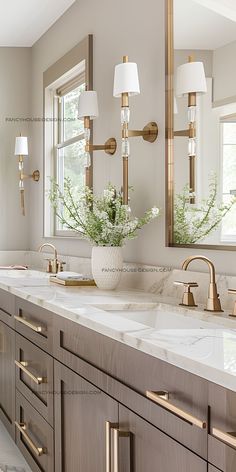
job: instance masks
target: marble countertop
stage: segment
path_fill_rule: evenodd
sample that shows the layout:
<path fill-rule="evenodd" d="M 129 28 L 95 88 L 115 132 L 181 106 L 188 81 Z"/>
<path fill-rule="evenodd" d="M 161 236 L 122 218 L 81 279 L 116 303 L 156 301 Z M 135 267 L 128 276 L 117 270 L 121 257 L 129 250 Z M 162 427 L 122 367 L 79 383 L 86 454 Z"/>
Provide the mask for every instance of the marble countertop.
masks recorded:
<path fill-rule="evenodd" d="M 93 287 L 65 287 L 56 285 L 50 282 L 48 274 L 36 271 L 14 271 L 0 270 L 0 288 L 51 311 L 57 314 L 144 352 L 236 392 L 236 319 L 230 318 L 227 313 L 216 315 L 204 312 L 202 307 L 188 309 L 178 306 L 177 300 L 164 298 L 158 295 L 135 290 L 124 291 L 103 291 Z M 124 317 L 124 311 L 132 312 L 136 310 L 148 312 L 149 318 L 161 316 L 165 320 L 176 314 L 181 320 L 181 327 L 177 329 L 172 328 L 170 322 L 161 326 L 148 326 L 139 322 Z M 194 322 L 194 328 L 189 325 L 190 317 Z M 117 314 L 113 314 L 105 310 L 114 310 Z"/>

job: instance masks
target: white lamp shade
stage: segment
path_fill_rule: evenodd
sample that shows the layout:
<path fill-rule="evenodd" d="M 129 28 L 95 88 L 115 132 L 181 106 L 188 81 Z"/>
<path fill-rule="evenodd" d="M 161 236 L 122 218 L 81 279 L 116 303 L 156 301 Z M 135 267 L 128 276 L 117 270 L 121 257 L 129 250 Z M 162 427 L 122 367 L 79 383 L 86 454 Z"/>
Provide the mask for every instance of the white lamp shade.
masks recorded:
<path fill-rule="evenodd" d="M 207 87 L 205 74 L 204 67 L 202 62 L 189 62 L 182 65 L 177 68 L 176 83 L 176 97 L 182 97 L 187 94 L 194 92 L 199 94 L 203 94 L 207 92 Z"/>
<path fill-rule="evenodd" d="M 174 113 L 175 115 L 178 114 L 178 109 L 176 97 L 174 95 Z"/>
<path fill-rule="evenodd" d="M 140 94 L 139 78 L 137 65 L 136 63 L 126 62 L 128 63 L 123 63 L 116 65 L 115 70 L 114 80 L 113 97 L 120 97 L 122 93 L 128 93 L 130 96 Z"/>
<path fill-rule="evenodd" d="M 15 144 L 15 155 L 22 155 L 27 156 L 28 154 L 28 139 L 27 137 L 19 136 L 21 137 L 16 137 Z"/>
<path fill-rule="evenodd" d="M 90 119 L 93 119 L 99 116 L 98 105 L 97 92 L 95 91 L 85 91 L 80 94 L 79 98 L 78 111 L 78 117 L 79 119 L 83 119 L 85 117 L 90 117 Z"/>

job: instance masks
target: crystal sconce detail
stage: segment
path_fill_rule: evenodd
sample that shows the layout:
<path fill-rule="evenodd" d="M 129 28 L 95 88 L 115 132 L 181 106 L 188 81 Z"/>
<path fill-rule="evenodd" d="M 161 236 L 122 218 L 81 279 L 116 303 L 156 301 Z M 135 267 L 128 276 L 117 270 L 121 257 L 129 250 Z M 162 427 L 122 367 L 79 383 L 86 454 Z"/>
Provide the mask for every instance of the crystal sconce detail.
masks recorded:
<path fill-rule="evenodd" d="M 23 216 L 25 216 L 25 201 L 24 194 L 25 190 L 24 181 L 27 179 L 33 179 L 33 181 L 38 182 L 40 178 L 40 174 L 39 170 L 34 171 L 32 175 L 28 175 L 24 174 L 24 157 L 29 155 L 28 154 L 28 139 L 27 137 L 19 136 L 20 137 L 16 137 L 15 146 L 15 155 L 18 156 L 19 160 L 19 188 L 20 194 L 21 208 Z"/>
<path fill-rule="evenodd" d="M 110 138 L 102 145 L 94 145 L 90 143 L 91 137 L 91 120 L 93 120 L 99 116 L 98 107 L 98 102 L 97 95 L 96 91 L 85 91 L 80 94 L 78 108 L 78 118 L 84 120 L 85 151 L 85 168 L 88 169 L 91 165 L 91 153 L 94 151 L 103 150 L 109 155 L 114 155 L 116 151 L 117 147 L 117 143 L 115 138 Z M 88 184 L 86 181 L 86 185 Z"/>
<path fill-rule="evenodd" d="M 197 94 L 203 94 L 207 92 L 206 80 L 203 63 L 201 62 L 194 62 L 192 56 L 189 56 L 189 62 L 181 65 L 177 68 L 176 85 L 176 96 L 181 97 L 188 96 L 188 117 L 189 127 L 187 130 L 175 131 L 174 136 L 188 137 L 188 146 L 189 168 L 189 183 L 190 191 L 189 202 L 194 205 L 195 201 L 195 188 L 196 184 L 195 179 L 196 138 L 196 118 L 197 104 L 196 100 Z"/>
<path fill-rule="evenodd" d="M 115 68 L 113 96 L 121 98 L 121 116 L 122 138 L 122 148 L 123 170 L 123 202 L 126 206 L 129 200 L 128 189 L 128 160 L 130 156 L 130 147 L 129 138 L 134 137 L 143 137 L 144 140 L 152 143 L 157 139 L 158 133 L 158 128 L 157 123 L 153 122 L 148 123 L 142 130 L 130 130 L 129 127 L 130 118 L 129 97 L 140 94 L 139 78 L 137 64 L 128 61 L 128 56 L 123 56 L 123 63 L 117 65 Z"/>

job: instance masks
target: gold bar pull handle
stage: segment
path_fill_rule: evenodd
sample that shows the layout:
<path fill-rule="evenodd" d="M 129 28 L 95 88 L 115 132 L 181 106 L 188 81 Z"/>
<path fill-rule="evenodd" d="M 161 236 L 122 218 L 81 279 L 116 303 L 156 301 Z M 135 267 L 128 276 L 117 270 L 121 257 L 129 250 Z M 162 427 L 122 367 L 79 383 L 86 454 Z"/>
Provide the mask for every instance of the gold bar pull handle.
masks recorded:
<path fill-rule="evenodd" d="M 41 377 L 35 377 L 26 367 L 28 366 L 28 362 L 22 362 L 24 361 L 18 362 L 20 361 L 15 360 L 15 365 L 29 377 L 32 381 L 38 385 L 40 385 L 44 383 L 47 383 L 47 378 Z"/>
<path fill-rule="evenodd" d="M 212 428 L 212 435 L 216 438 L 230 446 L 236 448 L 236 432 L 224 432 L 216 428 Z"/>
<path fill-rule="evenodd" d="M 115 428 L 114 431 L 114 465 L 113 472 L 119 472 L 119 438 L 122 437 L 126 437 L 130 438 L 131 437 L 131 433 L 127 431 L 122 431 L 117 428 Z"/>
<path fill-rule="evenodd" d="M 38 457 L 44 455 L 42 454 L 47 454 L 47 449 L 43 447 L 39 447 L 35 446 L 35 445 L 28 435 L 26 431 L 27 431 L 27 428 L 26 423 L 19 423 L 16 421 L 15 420 L 15 425 L 20 432 L 31 449 L 34 453 L 34 454 L 38 456 Z"/>
<path fill-rule="evenodd" d="M 112 472 L 112 467 L 111 448 L 111 433 L 112 429 L 117 428 L 119 427 L 118 423 L 112 423 L 108 421 L 105 422 L 106 440 L 106 472 Z"/>
<path fill-rule="evenodd" d="M 38 333 L 42 333 L 47 330 L 44 327 L 40 326 L 28 321 L 22 317 L 20 316 L 14 316 L 14 319 L 28 327 L 34 331 Z"/>
<path fill-rule="evenodd" d="M 147 391 L 146 392 L 146 396 L 153 401 L 159 405 L 163 407 L 172 413 L 178 416 L 184 420 L 195 426 L 199 427 L 201 429 L 206 429 L 207 424 L 206 421 L 203 421 L 190 414 L 174 405 L 169 401 L 169 393 L 164 391 L 159 392 Z"/>

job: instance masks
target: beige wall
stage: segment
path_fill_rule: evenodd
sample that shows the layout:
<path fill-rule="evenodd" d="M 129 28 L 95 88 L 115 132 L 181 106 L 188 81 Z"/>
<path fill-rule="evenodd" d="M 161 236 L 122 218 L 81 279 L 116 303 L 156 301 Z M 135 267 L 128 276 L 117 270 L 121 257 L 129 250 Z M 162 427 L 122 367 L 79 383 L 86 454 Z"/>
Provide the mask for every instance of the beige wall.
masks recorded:
<path fill-rule="evenodd" d="M 164 139 L 165 133 L 165 61 L 164 0 L 150 0 L 147 8 L 136 0 L 99 0 L 80 0 L 75 3 L 63 16 L 34 46 L 32 52 L 32 111 L 34 116 L 40 116 L 43 112 L 43 72 L 58 59 L 89 33 L 94 34 L 94 86 L 98 92 L 100 101 L 100 117 L 95 124 L 95 142 L 100 143 L 110 136 L 120 137 L 120 101 L 112 97 L 113 74 L 115 64 L 126 54 L 139 64 L 139 69 L 142 94 L 138 97 L 134 97 L 131 101 L 132 118 L 131 125 L 137 129 L 150 120 L 156 120 L 159 125 L 159 141 L 151 145 L 138 139 L 132 141 L 132 155 L 130 159 L 130 184 L 136 188 L 132 201 L 133 213 L 141 215 L 143 211 L 156 203 L 161 207 L 162 214 L 158 221 L 150 225 L 141 232 L 137 240 L 129 242 L 124 249 L 125 260 L 156 264 L 178 266 L 185 256 L 199 251 L 165 248 L 165 143 Z M 114 158 L 110 158 L 102 153 L 95 153 L 94 174 L 95 191 L 99 193 L 110 180 L 120 186 L 122 174 L 120 148 Z M 30 248 L 34 251 L 42 241 L 43 229 L 43 182 L 41 181 L 39 190 L 36 186 L 31 186 Z M 56 239 L 56 243 L 60 251 L 70 255 L 90 256 L 92 247 L 85 241 Z M 232 252 L 200 251 L 215 260 L 218 271 L 223 272 L 236 273 L 235 266 L 232 266 Z M 36 166 L 43 170 L 43 130 L 41 124 L 34 124 L 33 129 L 33 153 Z"/>
<path fill-rule="evenodd" d="M 230 97 L 234 97 L 234 99 L 228 101 L 230 102 L 235 101 L 236 93 L 235 82 L 236 84 L 236 63 L 234 59 L 236 52 L 236 41 L 235 41 L 225 46 L 217 49 L 213 53 L 213 66 L 214 88 L 214 101 L 216 102 L 221 100 L 230 99 Z"/>
<path fill-rule="evenodd" d="M 20 210 L 20 203 L 18 185 L 18 166 L 17 159 L 14 155 L 15 136 L 19 135 L 20 132 L 29 134 L 28 123 L 12 122 L 7 122 L 6 118 L 30 117 L 31 52 L 31 48 L 0 48 L 0 62 L 1 66 L 0 81 L 0 196 L 1 208 L 0 231 L 0 250 L 27 249 L 29 246 L 29 216 L 23 217 Z M 27 215 L 29 215 L 29 207 L 30 193 L 31 182 L 26 182 L 26 207 Z"/>

